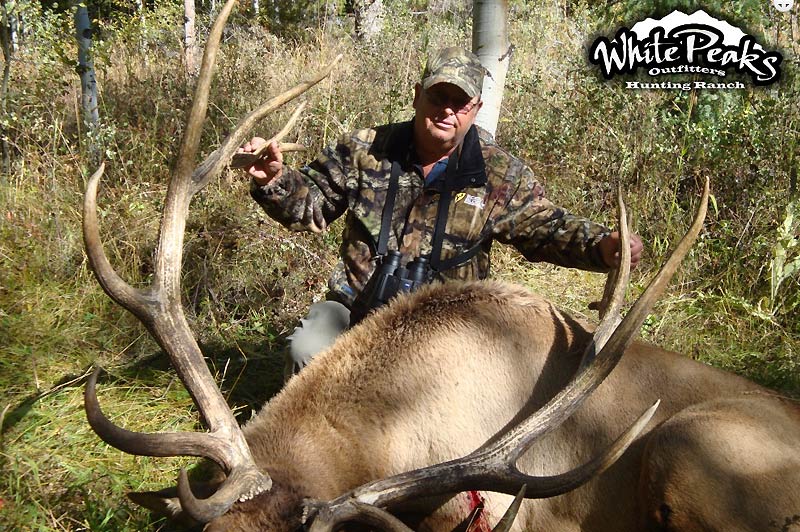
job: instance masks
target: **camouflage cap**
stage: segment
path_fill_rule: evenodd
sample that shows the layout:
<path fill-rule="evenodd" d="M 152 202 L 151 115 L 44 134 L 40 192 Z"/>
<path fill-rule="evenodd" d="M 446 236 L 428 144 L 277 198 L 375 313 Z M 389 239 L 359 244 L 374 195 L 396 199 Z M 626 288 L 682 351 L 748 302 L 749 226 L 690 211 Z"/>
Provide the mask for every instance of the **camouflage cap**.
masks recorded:
<path fill-rule="evenodd" d="M 471 99 L 481 94 L 482 87 L 485 70 L 477 57 L 471 52 L 459 47 L 449 47 L 438 51 L 429 56 L 422 77 L 422 86 L 425 90 L 438 83 L 450 83 L 460 87 Z"/>

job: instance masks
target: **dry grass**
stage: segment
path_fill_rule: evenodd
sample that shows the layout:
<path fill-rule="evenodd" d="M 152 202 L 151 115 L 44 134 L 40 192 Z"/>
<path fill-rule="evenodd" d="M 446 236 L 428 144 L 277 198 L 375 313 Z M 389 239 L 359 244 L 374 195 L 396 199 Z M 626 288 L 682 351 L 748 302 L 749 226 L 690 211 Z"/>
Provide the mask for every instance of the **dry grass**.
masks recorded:
<path fill-rule="evenodd" d="M 573 210 L 610 223 L 616 182 L 625 183 L 635 228 L 649 245 L 643 266 L 634 278 L 634 295 L 691 219 L 698 178 L 711 174 L 717 202 L 702 240 L 686 263 L 681 277 L 645 326 L 644 337 L 708 362 L 740 372 L 791 394 L 799 393 L 800 330 L 789 305 L 800 300 L 796 276 L 785 283 L 777 313 L 760 313 L 776 231 L 783 218 L 793 169 L 798 136 L 798 83 L 793 73 L 776 89 L 744 92 L 721 101 L 656 93 L 631 94 L 596 80 L 580 54 L 598 19 L 583 6 L 575 5 L 568 17 L 551 2 L 514 6 L 511 37 L 516 45 L 498 137 L 504 145 L 527 159 L 547 183 L 549 197 Z M 13 169 L 0 179 L 0 381 L 5 411 L 0 452 L 0 530 L 140 530 L 165 528 L 125 501 L 124 492 L 171 485 L 182 460 L 132 458 L 108 447 L 91 434 L 81 409 L 82 375 L 96 361 L 112 371 L 100 384 L 100 400 L 112 418 L 128 428 L 153 431 L 198 429 L 190 399 L 141 325 L 107 299 L 90 274 L 82 250 L 79 207 L 85 178 L 92 168 L 75 103 L 79 88 L 71 66 L 58 62 L 56 50 L 72 58 L 71 42 L 50 31 L 48 40 L 28 44 L 13 64 L 11 92 Z M 266 218 L 248 196 L 246 182 L 232 173 L 195 199 L 187 228 L 184 294 L 188 314 L 227 397 L 242 420 L 278 388 L 283 340 L 310 302 L 321 297 L 336 254 L 338 224 L 325 235 L 290 234 Z M 242 114 L 344 51 L 346 57 L 331 78 L 307 95 L 308 111 L 293 135 L 313 153 L 351 128 L 411 117 L 410 95 L 427 49 L 469 42 L 469 25 L 457 14 L 429 18 L 399 11 L 374 46 L 355 45 L 347 33 L 333 25 L 317 25 L 280 38 L 241 20 L 227 31 L 202 146 L 206 153 L 216 146 Z M 104 123 L 97 136 L 108 162 L 101 193 L 100 214 L 106 250 L 123 277 L 137 285 L 148 283 L 163 195 L 190 96 L 180 70 L 174 14 L 166 7 L 146 21 L 147 31 L 141 41 L 132 21 L 108 29 L 97 53 Z M 527 284 L 575 313 L 594 317 L 585 307 L 601 291 L 603 276 L 524 263 L 515 252 L 497 247 L 494 258 L 496 276 Z M 291 110 L 281 110 L 257 128 L 264 135 L 279 128 Z M 797 57 L 787 48 L 787 71 L 797 67 Z M 42 16 L 42 26 L 58 22 Z"/>

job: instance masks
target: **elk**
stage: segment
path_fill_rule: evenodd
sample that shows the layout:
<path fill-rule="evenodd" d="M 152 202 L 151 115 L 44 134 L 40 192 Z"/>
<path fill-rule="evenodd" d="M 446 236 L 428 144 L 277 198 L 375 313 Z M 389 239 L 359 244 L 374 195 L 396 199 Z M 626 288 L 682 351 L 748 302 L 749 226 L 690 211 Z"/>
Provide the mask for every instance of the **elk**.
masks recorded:
<path fill-rule="evenodd" d="M 131 496 L 138 503 L 207 525 L 206 530 L 332 531 L 354 522 L 384 530 L 484 530 L 486 522 L 500 521 L 504 529 L 559 531 L 682 530 L 764 530 L 790 524 L 800 512 L 800 408 L 740 378 L 632 339 L 701 229 L 708 195 L 708 183 L 695 222 L 655 278 L 622 320 L 619 316 L 629 261 L 624 208 L 620 208 L 622 266 L 613 283 L 610 309 L 595 330 L 520 287 L 497 282 L 435 284 L 398 299 L 344 334 L 265 405 L 256 417 L 240 429 L 207 367 L 183 313 L 180 291 L 183 233 L 191 197 L 221 172 L 256 121 L 322 79 L 333 68 L 271 100 L 246 117 L 214 153 L 194 169 L 214 59 L 222 28 L 234 2 L 229 0 L 212 27 L 185 133 L 166 197 L 152 286 L 140 290 L 118 277 L 101 247 L 95 200 L 103 166 L 89 180 L 84 200 L 84 238 L 88 259 L 101 286 L 115 301 L 138 317 L 166 352 L 209 429 L 208 433 L 141 434 L 118 427 L 103 415 L 96 394 L 97 371 L 86 384 L 85 407 L 91 428 L 107 443 L 127 453 L 155 456 L 195 456 L 212 460 L 220 469 L 206 484 L 192 484 L 182 470 L 175 489 Z"/>

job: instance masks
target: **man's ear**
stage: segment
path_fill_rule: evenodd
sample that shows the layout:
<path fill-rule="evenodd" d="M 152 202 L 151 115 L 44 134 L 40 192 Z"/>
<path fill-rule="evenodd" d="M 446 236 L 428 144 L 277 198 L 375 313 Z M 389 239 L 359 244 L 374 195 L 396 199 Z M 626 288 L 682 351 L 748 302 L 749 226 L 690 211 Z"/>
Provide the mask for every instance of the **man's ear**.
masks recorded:
<path fill-rule="evenodd" d="M 421 96 L 422 88 L 420 83 L 416 83 L 414 89 L 414 98 L 412 104 L 413 109 L 417 109 L 419 101 L 419 99 Z"/>

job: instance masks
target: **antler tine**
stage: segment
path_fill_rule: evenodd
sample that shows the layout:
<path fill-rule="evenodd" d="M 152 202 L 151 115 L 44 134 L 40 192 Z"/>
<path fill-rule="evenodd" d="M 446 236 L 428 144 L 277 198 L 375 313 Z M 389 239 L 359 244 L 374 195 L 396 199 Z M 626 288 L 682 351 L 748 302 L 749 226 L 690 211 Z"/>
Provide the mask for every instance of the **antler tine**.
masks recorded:
<path fill-rule="evenodd" d="M 624 294 L 629 281 L 630 269 L 626 272 L 622 272 L 621 267 L 616 267 L 610 272 L 604 290 L 601 307 L 599 313 L 601 320 L 610 312 L 618 314 L 624 301 Z M 629 253 L 630 244 L 629 229 L 630 224 L 624 203 L 622 187 L 620 182 L 617 189 L 618 211 L 618 225 L 620 233 L 620 245 L 621 253 Z M 625 282 L 620 283 L 617 279 L 621 273 L 626 276 Z M 625 263 L 621 257 L 620 266 Z M 627 246 L 623 245 L 627 241 Z"/>
<path fill-rule="evenodd" d="M 314 503 L 312 521 L 309 532 L 334 532 L 343 524 L 347 522 L 357 522 L 385 532 L 413 532 L 404 523 L 387 511 L 370 504 L 366 504 L 355 500 L 348 500 L 340 506 L 334 508 L 328 507 L 323 504 L 318 505 Z"/>
<path fill-rule="evenodd" d="M 99 181 L 104 172 L 105 165 L 103 162 L 89 179 L 84 197 L 83 212 L 83 232 L 84 244 L 92 271 L 103 289 L 116 302 L 137 316 L 144 313 L 146 308 L 149 304 L 150 295 L 147 291 L 137 290 L 124 281 L 116 272 L 105 254 L 101 241 L 97 212 L 97 193 Z"/>
<path fill-rule="evenodd" d="M 709 192 L 709 184 L 707 179 L 699 208 L 691 227 L 651 283 L 602 348 L 593 362 L 584 369 L 561 391 L 543 407 L 519 424 L 513 427 L 494 442 L 462 458 L 366 484 L 329 503 L 330 511 L 335 512 L 349 502 L 357 501 L 385 508 L 418 498 L 478 489 L 514 494 L 524 483 L 529 487 L 524 498 L 542 498 L 564 493 L 582 484 L 613 463 L 635 439 L 650 419 L 658 406 L 658 402 L 642 414 L 634 424 L 599 456 L 584 465 L 562 474 L 549 477 L 536 477 L 523 474 L 516 466 L 517 460 L 536 439 L 552 431 L 571 415 L 614 368 L 633 337 L 699 234 L 706 214 Z M 622 253 L 623 269 L 629 267 L 630 253 Z"/>
<path fill-rule="evenodd" d="M 230 161 L 236 151 L 246 139 L 249 133 L 257 123 L 271 112 L 301 95 L 328 76 L 338 62 L 342 59 L 343 55 L 339 54 L 315 76 L 300 83 L 281 94 L 270 99 L 239 121 L 235 128 L 223 142 L 219 148 L 210 154 L 196 170 L 193 177 L 194 184 L 193 191 L 198 191 L 219 174 Z M 282 130 L 270 140 L 280 140 L 293 125 L 301 109 L 296 111 Z"/>
<path fill-rule="evenodd" d="M 192 106 L 190 110 L 175 169 L 175 176 L 182 179 L 189 176 L 194 169 L 202 131 L 202 125 L 205 120 L 208 104 L 209 95 L 216 57 L 219 47 L 223 30 L 229 16 L 237 0 L 228 0 L 219 13 L 210 31 L 205 48 L 198 77 Z"/>
<path fill-rule="evenodd" d="M 604 346 L 601 355 L 606 351 L 614 353 L 625 349 L 646 318 L 656 301 L 660 297 L 685 256 L 699 235 L 706 215 L 710 190 L 710 183 L 708 177 L 705 182 L 700 204 L 692 225 L 673 251 L 659 271 L 650 282 L 646 289 L 638 299 Z M 587 372 L 595 368 L 589 367 Z"/>
<path fill-rule="evenodd" d="M 356 522 L 373 527 L 384 532 L 411 532 L 410 528 L 390 513 L 371 504 L 362 503 L 354 500 L 349 500 L 340 507 L 332 508 L 316 502 L 310 503 L 311 515 L 307 518 L 313 520 L 308 532 L 334 532 L 346 522 Z M 523 484 L 516 494 L 514 499 L 491 532 L 508 532 L 515 521 L 525 495 L 527 485 Z M 476 508 L 469 516 L 470 523 L 480 510 Z"/>
<path fill-rule="evenodd" d="M 127 451 L 141 454 L 205 456 L 217 462 L 237 483 L 236 487 L 222 493 L 230 499 L 220 504 L 219 497 L 202 503 L 218 512 L 224 512 L 242 494 L 254 494 L 271 488 L 271 479 L 257 467 L 237 422 L 208 368 L 183 312 L 180 285 L 184 232 L 191 197 L 196 190 L 192 190 L 192 168 L 199 146 L 201 126 L 205 118 L 213 66 L 224 24 L 236 1 L 227 0 L 212 28 L 205 51 L 196 91 L 173 175 L 169 183 L 161 225 L 152 286 L 144 290 L 134 290 L 115 273 L 103 251 L 97 226 L 96 205 L 97 185 L 103 170 L 103 166 L 90 178 L 84 202 L 84 237 L 91 266 L 105 291 L 140 320 L 168 355 L 179 377 L 190 394 L 210 430 L 210 434 L 196 435 L 159 435 L 137 434 L 114 427 L 101 412 L 94 393 L 95 378 L 87 387 L 85 404 L 90 423 L 106 441 Z M 209 518 L 210 512 L 201 512 L 192 517 Z"/>
<path fill-rule="evenodd" d="M 230 451 L 229 445 L 212 434 L 191 432 L 187 433 L 158 433 L 154 434 L 133 432 L 114 425 L 103 413 L 96 396 L 96 384 L 101 368 L 97 367 L 88 379 L 84 394 L 85 409 L 90 426 L 101 439 L 113 447 L 133 455 L 162 457 L 177 456 L 195 456 L 209 458 L 226 469 L 231 469 L 234 464 L 229 455 Z"/>
<path fill-rule="evenodd" d="M 601 350 L 622 319 L 621 310 L 630 278 L 630 263 L 631 259 L 630 242 L 630 233 L 627 216 L 627 212 L 623 198 L 621 184 L 617 190 L 618 202 L 618 225 L 620 236 L 620 265 L 609 272 L 606 283 L 600 309 L 601 322 L 595 330 L 592 341 L 587 347 L 582 357 L 579 371 L 585 368 L 594 358 L 599 350 Z"/>
<path fill-rule="evenodd" d="M 288 133 L 298 120 L 300 115 L 306 106 L 306 102 L 302 102 L 295 110 L 290 117 L 283 129 L 265 142 L 260 148 L 253 152 L 247 153 L 237 153 L 233 155 L 229 165 L 232 168 L 246 168 L 253 164 L 263 156 L 272 142 L 280 142 Z M 284 152 L 290 151 L 294 148 L 301 146 L 297 144 L 286 144 L 280 143 L 280 149 Z"/>
<path fill-rule="evenodd" d="M 302 102 L 295 110 L 292 114 L 284 127 L 275 135 L 266 141 L 265 146 L 274 141 L 279 143 L 284 138 L 295 124 L 308 103 Z M 265 150 L 265 147 L 262 147 L 259 151 L 262 155 Z M 337 59 L 341 57 L 340 54 Z"/>
<path fill-rule="evenodd" d="M 519 511 L 527 489 L 527 485 L 523 484 L 509 507 L 493 529 L 492 532 L 508 532 L 511 528 Z"/>
<path fill-rule="evenodd" d="M 604 292 L 605 305 L 601 311 L 601 320 L 609 314 L 612 314 L 619 318 L 621 309 L 624 302 L 625 293 L 630 280 L 630 224 L 625 204 L 624 204 L 622 187 L 619 183 L 617 192 L 618 202 L 618 226 L 620 234 L 620 265 L 613 270 L 613 276 L 608 276 L 615 281 L 610 283 L 611 287 L 606 286 Z M 606 291 L 609 291 L 607 299 L 606 296 Z M 617 324 L 620 319 L 616 319 Z"/>

